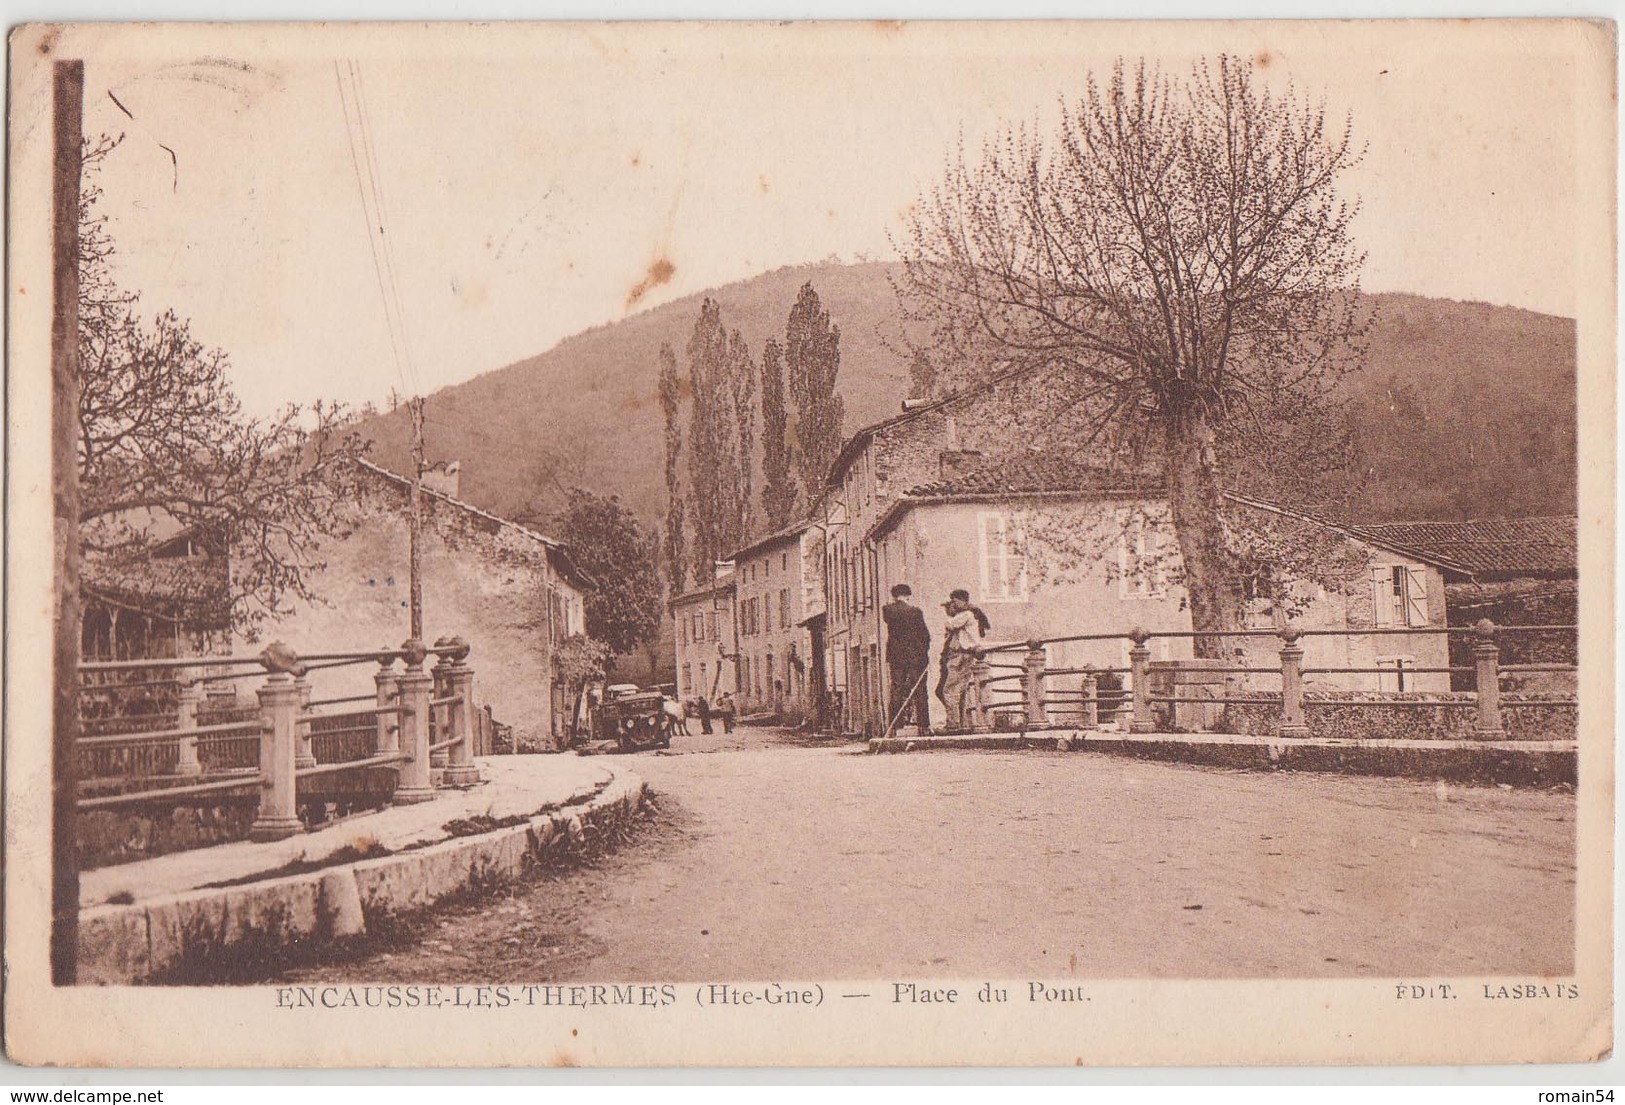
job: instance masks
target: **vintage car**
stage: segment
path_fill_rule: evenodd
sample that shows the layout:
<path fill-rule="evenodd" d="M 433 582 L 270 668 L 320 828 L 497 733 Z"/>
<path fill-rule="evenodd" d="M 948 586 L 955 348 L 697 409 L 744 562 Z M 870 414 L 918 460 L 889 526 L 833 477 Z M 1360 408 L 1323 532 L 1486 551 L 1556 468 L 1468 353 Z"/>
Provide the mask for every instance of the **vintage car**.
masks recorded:
<path fill-rule="evenodd" d="M 670 732 L 665 720 L 665 697 L 657 690 L 641 690 L 633 684 L 614 684 L 607 686 L 589 686 L 583 696 L 582 709 L 578 716 L 578 734 L 585 739 L 596 741 L 615 741 L 623 752 L 670 747 Z"/>

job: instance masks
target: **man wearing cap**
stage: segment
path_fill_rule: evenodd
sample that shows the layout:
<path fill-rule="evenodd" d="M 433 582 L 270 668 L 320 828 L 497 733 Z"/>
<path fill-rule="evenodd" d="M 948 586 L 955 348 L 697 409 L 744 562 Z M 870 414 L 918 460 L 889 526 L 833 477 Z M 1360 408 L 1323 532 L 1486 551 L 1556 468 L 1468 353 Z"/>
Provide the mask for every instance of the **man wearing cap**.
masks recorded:
<path fill-rule="evenodd" d="M 948 728 L 953 729 L 967 729 L 966 707 L 974 676 L 975 653 L 980 644 L 982 624 L 977 611 L 971 604 L 968 590 L 957 589 L 951 592 L 949 600 L 943 604 L 946 614 L 944 651 L 946 660 L 943 697 L 948 711 Z"/>
<path fill-rule="evenodd" d="M 891 683 L 890 707 L 892 715 L 890 729 L 895 729 L 909 715 L 922 734 L 929 730 L 929 720 L 926 678 L 930 655 L 930 636 L 923 612 L 907 600 L 913 594 L 908 584 L 900 583 L 891 588 L 892 601 L 881 609 L 887 632 L 887 659 Z"/>

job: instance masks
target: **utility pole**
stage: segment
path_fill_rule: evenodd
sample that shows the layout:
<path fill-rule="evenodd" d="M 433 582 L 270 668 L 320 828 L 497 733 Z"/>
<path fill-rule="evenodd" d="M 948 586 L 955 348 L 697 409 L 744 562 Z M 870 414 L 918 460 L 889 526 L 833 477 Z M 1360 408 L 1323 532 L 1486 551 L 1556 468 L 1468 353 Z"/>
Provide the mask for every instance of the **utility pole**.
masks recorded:
<path fill-rule="evenodd" d="M 51 970 L 54 985 L 71 985 L 76 981 L 79 899 L 76 835 L 77 802 L 78 676 L 80 637 L 78 435 L 79 376 L 78 331 L 78 210 L 82 165 L 83 61 L 75 60 L 54 63 L 53 266 L 53 305 L 51 340 L 55 619 L 53 659 L 54 677 Z"/>
<path fill-rule="evenodd" d="M 413 455 L 414 477 L 410 493 L 410 556 L 409 575 L 410 639 L 417 641 L 423 641 L 421 561 L 422 481 L 425 466 L 424 443 L 424 399 L 419 395 L 411 401 L 411 414 L 413 430 Z"/>

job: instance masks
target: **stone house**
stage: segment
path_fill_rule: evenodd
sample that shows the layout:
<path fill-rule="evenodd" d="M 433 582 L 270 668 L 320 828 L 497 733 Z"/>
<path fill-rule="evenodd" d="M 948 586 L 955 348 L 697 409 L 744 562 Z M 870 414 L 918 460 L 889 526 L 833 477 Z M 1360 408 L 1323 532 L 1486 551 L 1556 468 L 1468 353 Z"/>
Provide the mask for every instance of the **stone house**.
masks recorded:
<path fill-rule="evenodd" d="M 737 670 L 739 654 L 736 620 L 736 570 L 731 562 L 718 563 L 716 577 L 711 584 L 673 596 L 668 602 L 674 625 L 676 663 L 677 697 L 684 702 L 703 697 L 712 703 L 724 692 L 738 694 Z"/>
<path fill-rule="evenodd" d="M 814 627 L 807 625 L 823 608 L 823 552 L 822 529 L 803 521 L 770 534 L 733 554 L 738 648 L 737 697 L 742 714 L 770 713 L 799 719 L 809 716 L 815 708 L 813 657 Z"/>
<path fill-rule="evenodd" d="M 1577 520 L 1573 515 L 1513 519 L 1384 523 L 1357 527 L 1358 533 L 1436 565 L 1443 574 L 1449 625 L 1469 627 L 1486 617 L 1498 625 L 1576 626 L 1579 602 Z M 1577 631 L 1561 630 L 1535 633 L 1511 632 L 1499 637 L 1503 664 L 1575 664 L 1578 653 Z M 1506 676 L 1506 689 L 1572 693 L 1576 687 L 1573 673 L 1520 673 Z M 1453 666 L 1470 664 L 1470 638 L 1459 634 L 1451 639 Z M 1458 680 L 1466 690 L 1470 676 Z"/>
<path fill-rule="evenodd" d="M 458 634 L 470 644 L 478 707 L 489 707 L 494 720 L 512 727 L 519 750 L 548 750 L 564 747 L 576 688 L 565 686 L 556 662 L 557 649 L 568 637 L 584 634 L 584 594 L 591 584 L 559 542 L 515 522 L 492 515 L 456 498 L 456 467 L 444 466 L 426 478 L 422 496 L 423 542 L 421 557 L 425 639 Z M 317 554 L 324 564 L 311 583 L 322 601 L 302 604 L 260 629 L 260 640 L 280 639 L 302 654 L 396 647 L 409 636 L 409 479 L 364 460 L 358 462 L 357 495 L 349 534 L 324 541 Z M 315 697 L 361 693 L 371 686 L 371 667 L 312 672 Z M 237 651 L 259 647 L 258 643 L 243 641 Z"/>

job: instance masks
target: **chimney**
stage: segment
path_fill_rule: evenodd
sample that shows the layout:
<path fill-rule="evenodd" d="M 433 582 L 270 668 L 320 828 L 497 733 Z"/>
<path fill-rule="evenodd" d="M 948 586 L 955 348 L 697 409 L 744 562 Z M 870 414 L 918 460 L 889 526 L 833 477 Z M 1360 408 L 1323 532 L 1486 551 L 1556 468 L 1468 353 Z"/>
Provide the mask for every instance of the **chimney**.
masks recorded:
<path fill-rule="evenodd" d="M 902 402 L 902 412 L 907 413 L 913 411 L 925 406 L 929 405 L 934 401 L 927 397 L 922 398 L 905 398 Z"/>
<path fill-rule="evenodd" d="M 979 465 L 984 460 L 984 454 L 981 450 L 963 449 L 944 449 L 939 451 L 939 479 L 946 481 L 955 480 Z"/>
<path fill-rule="evenodd" d="M 460 482 L 460 460 L 441 461 L 425 469 L 422 481 L 425 488 L 452 498 L 459 498 Z"/>

